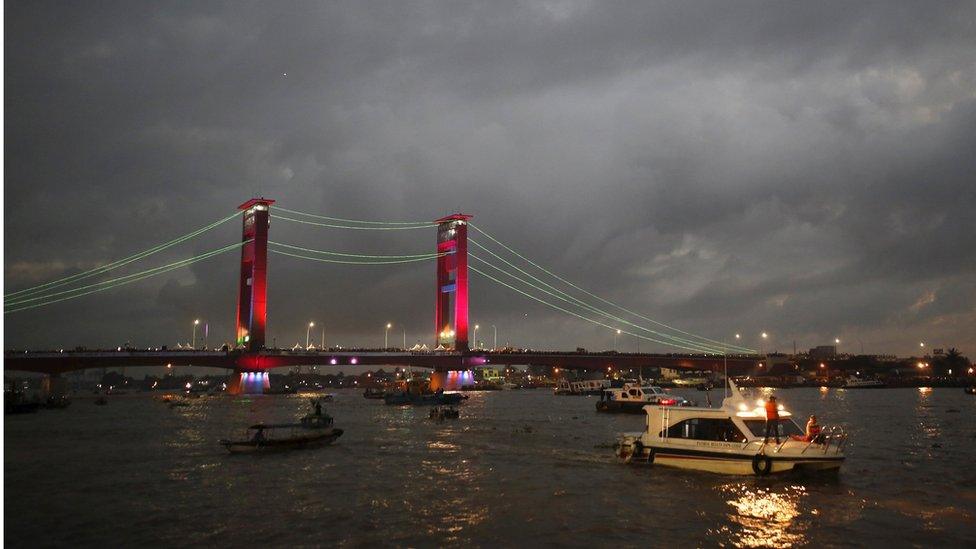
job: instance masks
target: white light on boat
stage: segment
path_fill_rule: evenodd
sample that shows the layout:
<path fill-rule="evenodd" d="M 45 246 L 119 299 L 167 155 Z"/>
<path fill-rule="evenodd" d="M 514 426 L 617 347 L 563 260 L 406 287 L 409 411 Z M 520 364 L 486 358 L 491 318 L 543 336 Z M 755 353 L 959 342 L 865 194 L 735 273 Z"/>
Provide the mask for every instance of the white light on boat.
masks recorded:
<path fill-rule="evenodd" d="M 739 410 L 742 411 L 746 411 L 747 409 L 747 405 L 744 403 L 740 403 L 739 406 Z"/>
<path fill-rule="evenodd" d="M 778 410 L 780 411 L 784 411 L 785 409 L 784 405 L 778 405 Z"/>
<path fill-rule="evenodd" d="M 759 399 L 758 401 L 757 399 L 757 405 L 761 407 L 765 405 L 765 401 L 763 399 Z"/>

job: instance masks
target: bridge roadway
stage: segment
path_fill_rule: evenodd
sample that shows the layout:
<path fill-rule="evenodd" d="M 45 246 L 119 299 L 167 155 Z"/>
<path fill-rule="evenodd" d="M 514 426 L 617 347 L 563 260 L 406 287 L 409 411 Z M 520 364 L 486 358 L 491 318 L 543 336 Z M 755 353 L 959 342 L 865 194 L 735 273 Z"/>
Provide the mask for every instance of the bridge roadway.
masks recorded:
<path fill-rule="evenodd" d="M 126 350 L 78 351 L 5 351 L 4 370 L 57 374 L 92 368 L 112 368 L 150 366 L 197 366 L 242 371 L 263 371 L 276 368 L 299 366 L 404 366 L 433 369 L 439 371 L 464 370 L 480 366 L 528 365 L 586 370 L 627 369 L 645 367 L 722 371 L 725 362 L 720 355 L 602 353 L 525 351 L 513 352 L 474 351 L 464 352 L 424 352 L 369 350 L 345 350 L 312 351 L 268 350 L 259 352 L 231 351 L 173 350 L 162 351 L 130 349 Z M 756 355 L 729 355 L 728 371 L 735 375 L 753 373 L 760 361 Z"/>

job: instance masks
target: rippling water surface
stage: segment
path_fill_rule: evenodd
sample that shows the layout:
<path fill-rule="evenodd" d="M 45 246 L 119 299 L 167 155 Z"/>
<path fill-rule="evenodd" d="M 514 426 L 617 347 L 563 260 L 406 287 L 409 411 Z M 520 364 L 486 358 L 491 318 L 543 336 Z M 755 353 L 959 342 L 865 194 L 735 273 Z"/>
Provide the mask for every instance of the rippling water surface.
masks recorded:
<path fill-rule="evenodd" d="M 596 414 L 594 397 L 557 397 L 545 390 L 471 393 L 459 420 L 436 423 L 426 419 L 428 408 L 390 407 L 352 391 L 341 391 L 327 409 L 346 433 L 331 447 L 269 455 L 229 456 L 216 440 L 252 422 L 290 421 L 309 411 L 302 396 L 204 397 L 176 410 L 146 396 L 118 396 L 102 407 L 80 398 L 67 409 L 5 418 L 5 540 L 9 546 L 66 545 L 285 545 L 508 546 L 533 544 L 653 546 L 924 545 L 973 546 L 976 512 L 976 399 L 959 389 L 890 389 L 869 391 L 794 389 L 777 391 L 783 403 L 800 414 L 816 413 L 824 424 L 841 423 L 853 437 L 840 475 L 752 478 L 620 464 L 611 449 L 617 432 L 643 429 L 641 416 Z M 696 400 L 702 393 L 676 391 Z"/>

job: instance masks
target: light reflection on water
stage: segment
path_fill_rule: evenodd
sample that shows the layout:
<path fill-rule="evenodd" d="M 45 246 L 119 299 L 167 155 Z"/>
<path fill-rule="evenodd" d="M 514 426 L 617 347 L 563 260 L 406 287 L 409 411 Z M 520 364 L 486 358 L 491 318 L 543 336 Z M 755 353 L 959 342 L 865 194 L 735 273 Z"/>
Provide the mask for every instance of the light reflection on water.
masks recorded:
<path fill-rule="evenodd" d="M 643 417 L 597 414 L 594 398 L 555 397 L 545 391 L 471 393 L 458 420 L 431 422 L 426 408 L 388 407 L 353 390 L 342 391 L 325 408 L 347 432 L 332 446 L 316 450 L 256 456 L 228 456 L 215 441 L 254 422 L 289 422 L 308 412 L 308 400 L 293 396 L 197 399 L 189 407 L 173 409 L 147 398 L 118 398 L 101 408 L 81 399 L 65 410 L 5 418 L 5 492 L 7 537 L 25 544 L 62 545 L 210 544 L 459 546 L 464 545 L 622 545 L 731 546 L 965 544 L 976 516 L 976 472 L 969 466 L 976 451 L 976 400 L 956 389 L 857 391 L 810 389 L 774 391 L 800 417 L 815 412 L 823 425 L 840 424 L 851 434 L 848 461 L 840 475 L 754 478 L 622 465 L 614 458 L 612 444 L 618 432 L 643 429 Z M 674 390 L 677 395 L 701 399 L 697 391 Z"/>
<path fill-rule="evenodd" d="M 743 484 L 730 484 L 720 487 L 726 496 L 732 498 L 726 501 L 734 512 L 728 514 L 730 525 L 736 525 L 729 528 L 732 544 L 737 547 L 789 547 L 804 541 L 805 524 L 794 521 L 801 514 L 799 500 L 806 495 L 804 486 L 784 486 L 780 488 L 756 488 Z"/>

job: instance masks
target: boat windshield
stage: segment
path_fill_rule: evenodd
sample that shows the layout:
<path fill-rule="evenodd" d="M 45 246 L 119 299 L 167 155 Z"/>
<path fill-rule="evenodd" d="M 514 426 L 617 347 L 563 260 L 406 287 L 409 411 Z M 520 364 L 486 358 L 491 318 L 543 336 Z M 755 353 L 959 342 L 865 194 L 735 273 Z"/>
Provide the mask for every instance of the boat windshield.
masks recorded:
<path fill-rule="evenodd" d="M 796 423 L 791 418 L 780 418 L 777 422 L 777 429 L 779 437 L 787 437 L 793 435 L 803 435 L 804 433 Z M 752 420 L 745 420 L 744 423 L 755 437 L 764 437 L 767 420 L 757 419 Z"/>

